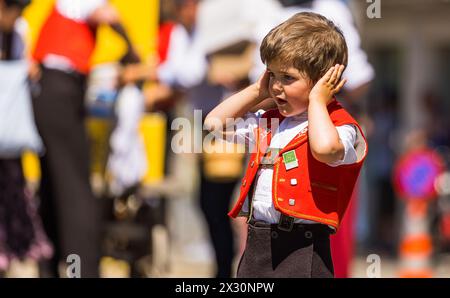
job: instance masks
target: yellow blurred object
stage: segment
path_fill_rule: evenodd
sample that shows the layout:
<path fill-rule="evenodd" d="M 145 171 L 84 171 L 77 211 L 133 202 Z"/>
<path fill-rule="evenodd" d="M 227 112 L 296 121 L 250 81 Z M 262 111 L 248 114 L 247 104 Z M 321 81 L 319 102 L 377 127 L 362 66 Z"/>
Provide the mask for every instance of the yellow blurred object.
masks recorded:
<path fill-rule="evenodd" d="M 91 63 L 93 66 L 112 62 L 119 61 L 126 52 L 127 47 L 125 41 L 112 29 L 105 25 L 103 25 L 98 28 L 97 32 L 97 36 L 96 45 L 93 55 L 91 59 Z"/>
<path fill-rule="evenodd" d="M 124 26 L 136 50 L 144 62 L 153 63 L 156 55 L 159 10 L 159 0 L 136 1 L 112 0 L 109 2 L 117 8 Z M 147 114 L 142 120 L 140 129 L 144 139 L 148 159 L 149 169 L 143 181 L 144 185 L 161 181 L 164 176 L 164 165 L 166 130 L 166 118 L 159 114 Z M 87 120 L 86 125 L 92 143 L 91 156 L 92 164 L 91 169 L 94 175 L 103 177 L 107 158 L 109 137 L 112 128 L 106 119 L 91 118 Z M 98 31 L 96 48 L 92 60 L 93 65 L 117 61 L 124 54 L 126 49 L 125 42 L 110 28 L 106 26 L 101 26 Z M 56 0 L 33 0 L 30 6 L 23 12 L 30 30 L 27 40 L 28 48 L 32 50 L 41 29 Z M 24 167 L 27 167 L 31 179 L 37 175 L 39 167 L 28 156 Z"/>
<path fill-rule="evenodd" d="M 95 174 L 104 175 L 108 156 L 109 154 L 109 138 L 111 134 L 113 128 L 113 124 L 112 120 L 101 118 L 91 117 L 86 120 L 87 133 L 89 137 L 90 143 L 91 173 Z"/>
<path fill-rule="evenodd" d="M 41 177 L 40 164 L 38 156 L 33 152 L 29 151 L 26 151 L 22 156 L 22 164 L 24 175 L 26 181 L 33 184 L 37 184 L 40 180 Z"/>
<path fill-rule="evenodd" d="M 236 179 L 242 176 L 243 168 L 244 153 L 245 148 L 241 145 L 229 143 L 220 140 L 216 140 L 210 144 L 205 145 L 203 156 L 203 169 L 206 177 L 211 180 L 222 181 L 227 181 Z"/>
<path fill-rule="evenodd" d="M 136 50 L 144 62 L 151 60 L 156 52 L 156 39 L 158 27 L 159 5 L 159 0 L 134 1 L 116 0 L 111 0 L 110 3 L 117 8 L 120 14 L 121 20 Z M 120 59 L 126 50 L 126 43 L 112 29 L 106 26 L 100 26 L 97 36 L 97 46 L 92 59 L 93 65 L 116 61 Z"/>
<path fill-rule="evenodd" d="M 136 50 L 143 60 L 145 62 L 153 58 L 156 51 L 156 39 L 158 27 L 159 4 L 158 0 L 135 1 L 117 0 L 111 0 L 110 3 L 118 9 L 122 22 Z M 117 61 L 125 53 L 126 47 L 125 43 L 117 33 L 107 26 L 100 26 L 97 35 L 97 42 L 96 49 L 92 58 L 93 65 L 109 62 Z M 28 24 L 29 31 L 26 39 L 29 51 L 33 48 L 39 33 L 56 0 L 33 0 L 29 6 L 24 10 L 24 17 Z"/>
<path fill-rule="evenodd" d="M 149 166 L 147 172 L 142 181 L 144 185 L 151 185 L 160 182 L 164 179 L 165 153 L 167 120 L 166 116 L 160 113 L 148 113 L 143 116 L 140 125 L 140 132 L 143 138 L 147 159 Z"/>
<path fill-rule="evenodd" d="M 111 257 L 102 257 L 100 263 L 100 276 L 103 278 L 126 278 L 130 277 L 130 270 L 131 272 L 130 266 L 126 261 L 115 259 Z"/>
<path fill-rule="evenodd" d="M 29 6 L 27 6 L 23 13 L 23 17 L 24 17 L 28 24 L 28 30 L 26 38 L 27 49 L 28 48 L 27 52 L 29 52 L 33 49 L 36 42 L 42 26 L 46 20 L 51 11 L 56 0 L 33 0 Z"/>

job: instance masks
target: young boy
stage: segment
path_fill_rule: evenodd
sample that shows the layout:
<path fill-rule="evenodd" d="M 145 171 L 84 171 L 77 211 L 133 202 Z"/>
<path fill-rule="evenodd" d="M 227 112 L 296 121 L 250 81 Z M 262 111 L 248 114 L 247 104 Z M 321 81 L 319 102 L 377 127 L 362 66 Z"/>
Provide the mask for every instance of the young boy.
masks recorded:
<path fill-rule="evenodd" d="M 205 126 L 212 131 L 222 131 L 227 118 L 240 118 L 265 99 L 272 98 L 278 109 L 268 111 L 261 116 L 253 116 L 257 121 L 245 121 L 234 133 L 238 139 L 255 144 L 241 188 L 237 203 L 229 213 L 231 217 L 248 216 L 249 228 L 246 248 L 239 264 L 237 277 L 333 277 L 333 266 L 330 253 L 329 235 L 337 230 L 345 212 L 367 151 L 367 145 L 359 124 L 344 110 L 334 97 L 346 82 L 340 78 L 347 62 L 347 47 L 342 32 L 330 21 L 317 13 L 299 13 L 270 31 L 263 41 L 260 50 L 262 60 L 268 68 L 257 82 L 222 102 L 206 117 Z"/>

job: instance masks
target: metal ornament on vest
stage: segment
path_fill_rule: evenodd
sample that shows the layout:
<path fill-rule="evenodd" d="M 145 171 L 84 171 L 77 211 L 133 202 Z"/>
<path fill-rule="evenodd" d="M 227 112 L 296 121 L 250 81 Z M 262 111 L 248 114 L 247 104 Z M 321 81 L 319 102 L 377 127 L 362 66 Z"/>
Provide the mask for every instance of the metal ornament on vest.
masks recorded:
<path fill-rule="evenodd" d="M 259 167 L 268 164 L 273 164 L 272 195 L 272 201 L 275 209 L 285 215 L 300 219 L 313 221 L 338 228 L 348 206 L 359 174 L 367 153 L 367 142 L 359 125 L 345 109 L 335 100 L 327 106 L 330 117 L 335 126 L 340 126 L 350 124 L 356 127 L 363 140 L 364 151 L 357 163 L 333 167 L 318 161 L 312 156 L 309 146 L 307 128 L 298 134 L 286 147 L 276 151 L 271 151 L 271 148 L 267 148 L 272 136 L 271 131 L 267 131 L 263 128 L 258 128 L 256 152 L 251 154 L 245 175 L 240 188 L 240 194 L 236 203 L 228 215 L 234 218 L 238 216 L 249 216 L 241 211 L 243 204 L 256 177 Z M 276 110 L 269 110 L 262 117 L 268 119 L 267 123 L 271 123 L 270 119 L 274 118 L 283 119 L 282 115 Z M 269 162 L 266 153 L 270 150 L 271 152 Z"/>

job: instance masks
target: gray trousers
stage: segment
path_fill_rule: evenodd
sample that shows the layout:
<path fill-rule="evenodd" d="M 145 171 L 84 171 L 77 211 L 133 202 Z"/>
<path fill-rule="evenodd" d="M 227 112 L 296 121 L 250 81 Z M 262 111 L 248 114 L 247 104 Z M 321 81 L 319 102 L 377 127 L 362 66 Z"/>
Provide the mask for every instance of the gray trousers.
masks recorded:
<path fill-rule="evenodd" d="M 246 247 L 238 267 L 237 276 L 239 278 L 333 278 L 333 265 L 331 256 L 329 236 L 332 230 L 325 225 L 319 224 L 295 224 L 291 232 L 284 231 L 279 229 L 277 224 L 269 224 L 261 222 L 256 222 L 252 220 L 248 226 L 248 231 Z"/>

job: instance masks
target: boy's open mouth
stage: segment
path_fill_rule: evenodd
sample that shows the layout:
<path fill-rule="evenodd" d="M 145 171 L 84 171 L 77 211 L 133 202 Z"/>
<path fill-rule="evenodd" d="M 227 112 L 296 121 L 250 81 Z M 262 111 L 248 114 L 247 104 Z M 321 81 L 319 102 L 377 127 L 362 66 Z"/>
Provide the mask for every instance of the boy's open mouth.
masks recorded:
<path fill-rule="evenodd" d="M 277 105 L 283 105 L 287 103 L 287 101 L 281 98 L 277 97 L 275 97 L 275 102 L 276 100 Z"/>

